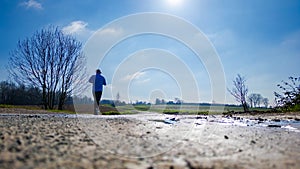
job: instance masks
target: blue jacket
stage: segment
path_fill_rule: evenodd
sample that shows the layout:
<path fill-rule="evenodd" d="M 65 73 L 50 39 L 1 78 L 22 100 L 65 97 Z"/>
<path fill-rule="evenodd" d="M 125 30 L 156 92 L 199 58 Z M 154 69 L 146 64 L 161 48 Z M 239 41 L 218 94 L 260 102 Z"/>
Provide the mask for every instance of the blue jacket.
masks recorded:
<path fill-rule="evenodd" d="M 103 85 L 106 85 L 106 81 L 104 77 L 100 74 L 95 74 L 97 75 L 92 75 L 89 80 L 90 83 L 93 83 L 93 92 L 103 91 Z"/>

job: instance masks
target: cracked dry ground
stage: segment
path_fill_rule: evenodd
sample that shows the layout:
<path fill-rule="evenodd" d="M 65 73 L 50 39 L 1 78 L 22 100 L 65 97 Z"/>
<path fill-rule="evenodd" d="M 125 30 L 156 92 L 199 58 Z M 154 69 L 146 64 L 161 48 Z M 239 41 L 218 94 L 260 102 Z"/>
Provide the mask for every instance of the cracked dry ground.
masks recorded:
<path fill-rule="evenodd" d="M 157 122 L 140 120 L 124 116 L 121 118 L 106 118 L 82 119 L 53 116 L 27 115 L 17 115 L 13 116 L 0 116 L 0 168 L 114 168 L 156 168 L 161 169 L 180 168 L 300 168 L 300 140 L 300 134 L 295 132 L 289 132 L 277 129 L 246 127 L 217 125 L 219 124 L 194 125 L 192 130 L 190 125 L 183 120 L 177 125 L 169 125 Z"/>

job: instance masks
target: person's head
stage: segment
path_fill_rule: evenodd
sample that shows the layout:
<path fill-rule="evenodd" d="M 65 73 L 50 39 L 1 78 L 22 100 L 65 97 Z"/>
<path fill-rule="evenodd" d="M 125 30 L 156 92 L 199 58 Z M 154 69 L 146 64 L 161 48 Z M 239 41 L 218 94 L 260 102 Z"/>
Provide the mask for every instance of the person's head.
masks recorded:
<path fill-rule="evenodd" d="M 97 69 L 96 72 L 97 74 L 101 74 L 101 70 L 99 69 Z"/>

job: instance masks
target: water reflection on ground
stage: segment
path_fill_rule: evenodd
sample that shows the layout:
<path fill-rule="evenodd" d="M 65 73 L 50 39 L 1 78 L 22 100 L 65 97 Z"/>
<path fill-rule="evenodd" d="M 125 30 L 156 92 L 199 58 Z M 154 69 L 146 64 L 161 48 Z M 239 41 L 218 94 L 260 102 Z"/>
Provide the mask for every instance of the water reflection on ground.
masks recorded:
<path fill-rule="evenodd" d="M 300 132 L 300 123 L 299 119 L 265 119 L 258 117 L 254 116 L 249 118 L 250 117 L 237 117 L 217 115 L 206 115 L 208 116 L 200 115 L 168 115 L 156 113 L 145 113 L 126 115 L 103 115 L 81 114 L 1 114 L 0 116 L 5 116 L 9 117 L 16 116 L 25 116 L 29 118 L 31 117 L 38 118 L 49 118 L 53 117 L 74 118 L 80 118 L 78 119 L 91 118 L 111 119 L 118 118 L 120 119 L 125 118 L 131 118 L 144 121 L 148 121 L 156 123 L 163 123 L 166 125 L 175 125 L 194 124 L 195 126 L 209 124 L 227 125 L 238 126 L 258 127 L 265 128 L 275 128 L 293 132 Z"/>

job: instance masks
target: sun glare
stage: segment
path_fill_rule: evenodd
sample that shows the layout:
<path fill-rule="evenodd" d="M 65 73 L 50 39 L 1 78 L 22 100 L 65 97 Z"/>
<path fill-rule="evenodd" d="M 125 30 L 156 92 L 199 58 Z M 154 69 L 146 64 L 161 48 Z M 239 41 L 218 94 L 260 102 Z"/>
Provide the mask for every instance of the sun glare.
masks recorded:
<path fill-rule="evenodd" d="M 167 3 L 172 6 L 177 6 L 181 5 L 181 4 L 183 0 L 167 0 Z"/>

